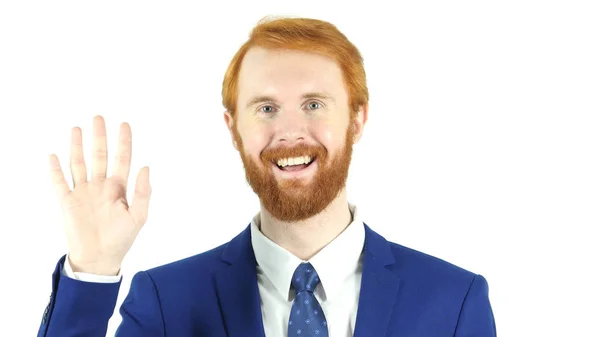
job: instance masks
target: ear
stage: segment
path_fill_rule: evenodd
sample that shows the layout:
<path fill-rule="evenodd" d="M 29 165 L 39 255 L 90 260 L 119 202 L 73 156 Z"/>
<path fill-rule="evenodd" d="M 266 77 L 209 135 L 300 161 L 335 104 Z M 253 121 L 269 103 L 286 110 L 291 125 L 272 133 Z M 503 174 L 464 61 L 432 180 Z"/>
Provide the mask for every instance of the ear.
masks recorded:
<path fill-rule="evenodd" d="M 351 122 L 353 126 L 354 138 L 354 144 L 358 143 L 361 138 L 363 133 L 364 127 L 368 119 L 368 103 L 360 106 L 358 110 L 353 117 L 350 122 Z"/>
<path fill-rule="evenodd" d="M 236 140 L 235 136 L 234 131 L 235 124 L 234 117 L 229 111 L 225 111 L 224 114 L 224 120 L 229 131 L 232 142 L 233 145 L 235 149 L 239 151 L 239 145 Z"/>

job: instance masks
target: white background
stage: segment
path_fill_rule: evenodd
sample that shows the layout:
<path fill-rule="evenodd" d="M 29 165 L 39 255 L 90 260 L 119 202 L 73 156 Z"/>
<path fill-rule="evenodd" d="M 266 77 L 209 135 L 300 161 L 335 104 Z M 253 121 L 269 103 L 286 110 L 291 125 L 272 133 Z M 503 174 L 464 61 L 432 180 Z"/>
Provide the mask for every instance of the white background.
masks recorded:
<path fill-rule="evenodd" d="M 357 145 L 349 180 L 349 196 L 370 226 L 390 240 L 429 253 L 486 276 L 500 336 L 599 336 L 599 253 L 597 228 L 600 224 L 600 12 L 594 1 L 414 1 L 382 6 L 370 1 L 355 4 L 309 1 L 212 2 L 203 6 L 197 2 L 54 2 L 4 1 L 0 6 L 0 251 L 1 257 L 0 336 L 35 336 L 51 289 L 51 274 L 58 259 L 67 252 L 60 211 L 49 181 L 47 161 L 49 153 L 57 153 L 63 164 L 67 164 L 70 127 L 82 126 L 89 159 L 92 116 L 105 115 L 113 151 L 120 121 L 130 121 L 134 135 L 133 175 L 144 165 L 150 165 L 153 195 L 149 220 L 127 257 L 123 268 L 124 278 L 117 309 L 127 292 L 134 272 L 197 254 L 229 240 L 244 228 L 258 209 L 257 199 L 244 180 L 242 163 L 231 144 L 223 119 L 220 92 L 224 69 L 255 23 L 267 14 L 317 17 L 334 23 L 363 51 L 371 96 L 370 117 L 363 140 Z M 117 312 L 110 321 L 108 336 L 112 336 L 121 318 Z"/>

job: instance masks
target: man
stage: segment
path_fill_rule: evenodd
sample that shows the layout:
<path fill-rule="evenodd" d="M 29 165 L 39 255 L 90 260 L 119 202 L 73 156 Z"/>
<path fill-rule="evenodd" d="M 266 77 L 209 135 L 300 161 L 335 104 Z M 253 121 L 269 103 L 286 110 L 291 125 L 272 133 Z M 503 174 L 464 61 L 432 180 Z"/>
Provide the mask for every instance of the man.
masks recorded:
<path fill-rule="evenodd" d="M 388 241 L 361 221 L 356 206 L 348 204 L 345 187 L 353 146 L 361 137 L 368 115 L 368 91 L 360 52 L 334 26 L 326 22 L 308 19 L 279 19 L 260 22 L 233 59 L 226 72 L 223 87 L 224 119 L 243 161 L 247 180 L 262 202 L 260 211 L 240 234 L 229 242 L 204 253 L 135 274 L 128 294 L 120 309 L 123 320 L 117 332 L 117 336 L 333 336 L 472 336 L 483 337 L 496 335 L 493 313 L 488 298 L 488 286 L 484 278 L 446 262 Z M 53 291 L 37 336 L 104 336 L 116 303 L 121 279 L 120 270 L 123 259 L 146 220 L 151 191 L 147 166 L 138 173 L 132 205 L 127 202 L 125 189 L 129 175 L 131 155 L 131 132 L 127 123 L 121 125 L 119 146 L 113 176 L 107 177 L 106 132 L 103 118 L 97 116 L 94 121 L 94 143 L 90 182 L 87 177 L 79 128 L 73 128 L 70 165 L 74 187 L 70 190 L 56 156 L 50 157 L 53 182 L 63 206 L 70 252 L 59 260 L 53 278 Z"/>

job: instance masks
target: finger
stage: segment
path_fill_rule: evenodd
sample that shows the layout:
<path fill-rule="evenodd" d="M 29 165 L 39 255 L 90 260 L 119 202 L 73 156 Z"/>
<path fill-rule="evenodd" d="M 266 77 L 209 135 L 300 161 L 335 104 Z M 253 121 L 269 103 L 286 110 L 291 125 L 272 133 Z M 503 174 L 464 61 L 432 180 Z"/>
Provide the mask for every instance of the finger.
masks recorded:
<path fill-rule="evenodd" d="M 86 181 L 87 181 L 87 170 L 84 157 L 82 141 L 82 130 L 78 127 L 73 127 L 71 134 L 70 166 L 73 182 L 74 187 Z"/>
<path fill-rule="evenodd" d="M 135 224 L 139 226 L 143 225 L 146 221 L 148 216 L 149 203 L 151 194 L 151 188 L 149 180 L 149 167 L 144 167 L 139 172 L 136 180 L 134 196 L 133 195 L 131 206 L 129 207 L 129 211 Z"/>
<path fill-rule="evenodd" d="M 128 177 L 129 177 L 132 154 L 132 137 L 130 125 L 127 123 L 122 123 L 120 128 L 119 137 L 118 147 L 115 159 L 113 171 L 113 175 L 117 177 L 127 186 Z"/>
<path fill-rule="evenodd" d="M 59 200 L 62 201 L 70 192 L 70 188 L 65 178 L 58 158 L 55 154 L 51 154 L 49 158 L 50 174 L 51 181 L 54 189 Z"/>
<path fill-rule="evenodd" d="M 93 126 L 94 131 L 93 138 L 92 169 L 92 180 L 101 180 L 106 178 L 107 166 L 107 142 L 105 122 L 102 116 L 95 116 Z"/>

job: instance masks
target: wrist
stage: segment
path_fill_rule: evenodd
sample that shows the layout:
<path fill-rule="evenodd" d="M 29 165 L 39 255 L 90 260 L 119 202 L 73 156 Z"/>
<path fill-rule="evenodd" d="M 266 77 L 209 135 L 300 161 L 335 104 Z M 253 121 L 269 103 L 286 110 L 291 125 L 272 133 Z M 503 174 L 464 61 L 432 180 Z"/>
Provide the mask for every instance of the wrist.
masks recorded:
<path fill-rule="evenodd" d="M 120 270 L 120 265 L 113 264 L 100 262 L 88 262 L 79 260 L 70 256 L 68 256 L 70 266 L 73 272 L 91 274 L 95 275 L 110 276 L 117 276 Z"/>

